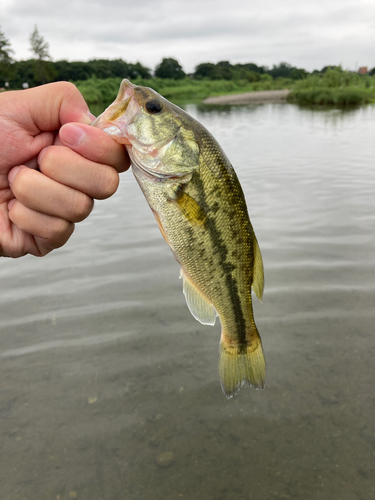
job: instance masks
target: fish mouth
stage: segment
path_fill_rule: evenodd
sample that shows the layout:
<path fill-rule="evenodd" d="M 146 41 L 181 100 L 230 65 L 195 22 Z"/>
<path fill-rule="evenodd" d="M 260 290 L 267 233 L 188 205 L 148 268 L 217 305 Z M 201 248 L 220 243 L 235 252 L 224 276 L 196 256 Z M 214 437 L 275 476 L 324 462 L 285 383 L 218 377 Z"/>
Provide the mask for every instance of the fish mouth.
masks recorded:
<path fill-rule="evenodd" d="M 123 117 L 129 108 L 133 108 L 134 105 L 133 100 L 135 86 L 125 79 L 124 79 L 121 84 L 118 94 L 114 102 L 102 113 L 94 120 L 89 125 L 99 128 L 112 137 L 118 142 L 124 144 L 130 144 L 128 137 L 127 139 L 126 128 L 128 123 L 131 119 L 130 115 L 126 120 L 120 120 L 120 117 Z"/>
<path fill-rule="evenodd" d="M 89 124 L 104 131 L 108 135 L 118 142 L 124 144 L 130 144 L 129 140 L 122 129 L 118 121 L 117 124 L 113 123 L 113 118 L 119 117 L 119 108 L 125 112 L 130 102 L 130 97 L 126 102 L 118 104 L 114 110 L 109 108 L 106 110 L 93 121 Z"/>

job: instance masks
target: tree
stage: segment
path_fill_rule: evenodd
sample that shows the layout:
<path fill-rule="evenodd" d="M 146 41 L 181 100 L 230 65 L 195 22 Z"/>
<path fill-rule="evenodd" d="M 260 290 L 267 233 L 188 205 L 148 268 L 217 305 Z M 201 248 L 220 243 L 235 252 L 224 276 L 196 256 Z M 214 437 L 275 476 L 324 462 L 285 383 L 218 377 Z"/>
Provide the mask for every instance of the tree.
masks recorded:
<path fill-rule="evenodd" d="M 30 51 L 36 55 L 40 61 L 48 59 L 50 60 L 51 58 L 49 54 L 49 43 L 44 40 L 43 36 L 40 35 L 38 31 L 37 25 L 35 25 L 34 30 L 29 39 L 31 44 Z"/>
<path fill-rule="evenodd" d="M 151 71 L 148 67 L 143 66 L 140 62 L 136 62 L 135 64 L 129 64 L 129 71 L 131 72 L 131 76 L 129 73 L 129 78 L 135 78 L 139 77 L 144 79 L 148 79 L 152 78 Z"/>
<path fill-rule="evenodd" d="M 52 63 L 47 60 L 51 60 L 51 57 L 49 53 L 49 43 L 43 39 L 45 38 L 39 34 L 37 26 L 35 24 L 34 30 L 29 39 L 31 46 L 30 51 L 34 53 L 37 57 L 34 63 L 34 79 L 37 85 L 40 84 L 44 84 L 53 81 L 56 77 L 57 74 Z"/>
<path fill-rule="evenodd" d="M 215 71 L 216 67 L 217 66 L 213 63 L 208 62 L 204 63 L 199 63 L 195 68 L 194 76 L 193 74 L 194 79 L 204 79 L 202 78 L 212 79 L 212 77 Z"/>
<path fill-rule="evenodd" d="M 11 48 L 10 41 L 6 38 L 4 33 L 0 30 L 0 87 L 9 86 L 9 81 L 13 75 L 13 60 L 12 55 L 14 52 Z"/>
<path fill-rule="evenodd" d="M 281 77 L 285 78 L 289 78 L 291 72 L 294 68 L 288 63 L 286 62 L 282 62 L 278 65 L 274 65 L 272 69 L 267 72 L 274 78 Z"/>
<path fill-rule="evenodd" d="M 229 61 L 219 61 L 216 65 L 216 74 L 215 79 L 220 79 L 231 80 L 233 76 L 233 67 Z"/>
<path fill-rule="evenodd" d="M 301 80 L 307 77 L 308 74 L 306 70 L 301 68 L 293 68 L 290 73 L 289 77 L 294 80 Z"/>
<path fill-rule="evenodd" d="M 156 66 L 155 73 L 155 77 L 162 78 L 169 78 L 177 80 L 185 77 L 186 75 L 178 61 L 172 58 L 163 58 L 161 63 Z"/>
<path fill-rule="evenodd" d="M 3 33 L 0 28 L 0 62 L 2 63 L 9 64 L 13 62 L 13 57 L 10 55 L 14 53 L 13 49 L 11 49 L 10 41 L 6 38 L 4 33 Z"/>

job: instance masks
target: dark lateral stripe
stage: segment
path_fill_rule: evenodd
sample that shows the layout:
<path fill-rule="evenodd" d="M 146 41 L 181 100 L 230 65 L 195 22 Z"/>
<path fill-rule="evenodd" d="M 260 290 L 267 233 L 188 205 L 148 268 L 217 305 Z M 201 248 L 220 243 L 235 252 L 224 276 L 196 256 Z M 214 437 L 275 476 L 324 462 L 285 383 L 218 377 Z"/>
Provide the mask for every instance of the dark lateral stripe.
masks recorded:
<path fill-rule="evenodd" d="M 232 263 L 227 261 L 228 252 L 229 253 L 221 234 L 216 225 L 216 221 L 213 217 L 209 217 L 206 226 L 211 239 L 212 246 L 215 246 L 220 256 L 220 265 L 224 274 L 227 287 L 230 292 L 232 302 L 235 314 L 236 331 L 240 348 L 240 352 L 246 351 L 247 342 L 246 335 L 246 323 L 243 312 L 239 294 L 237 280 L 231 275 L 234 268 Z M 202 180 L 199 175 L 194 175 L 194 181 L 199 192 L 204 193 L 204 186 Z M 213 207 L 209 207 L 206 202 L 204 195 L 199 203 L 206 214 L 212 211 Z"/>

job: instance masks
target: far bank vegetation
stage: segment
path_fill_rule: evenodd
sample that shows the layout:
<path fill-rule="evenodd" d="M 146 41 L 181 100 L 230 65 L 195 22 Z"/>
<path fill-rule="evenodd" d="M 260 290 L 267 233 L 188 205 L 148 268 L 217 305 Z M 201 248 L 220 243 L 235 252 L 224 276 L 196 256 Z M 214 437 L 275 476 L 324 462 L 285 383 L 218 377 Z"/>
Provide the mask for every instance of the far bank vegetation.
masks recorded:
<path fill-rule="evenodd" d="M 252 63 L 232 64 L 228 61 L 221 61 L 217 63 L 205 62 L 197 65 L 193 73 L 187 75 L 178 61 L 172 58 L 165 58 L 152 70 L 144 66 L 140 62 L 130 63 L 120 59 L 111 60 L 103 59 L 96 59 L 85 62 L 81 61 L 53 61 L 49 53 L 49 45 L 39 33 L 36 25 L 30 37 L 31 51 L 34 57 L 30 59 L 18 61 L 13 58 L 14 52 L 9 41 L 0 29 L 0 89 L 19 89 L 57 81 L 73 81 L 89 104 L 105 104 L 113 101 L 116 96 L 121 80 L 126 77 L 134 83 L 151 87 L 171 101 L 176 103 L 199 102 L 207 97 L 263 90 L 291 89 L 288 101 L 304 105 L 334 105 L 341 106 L 358 105 L 375 100 L 375 68 L 365 74 L 344 70 L 339 66 L 326 67 L 319 71 L 308 72 L 284 62 L 270 68 Z"/>

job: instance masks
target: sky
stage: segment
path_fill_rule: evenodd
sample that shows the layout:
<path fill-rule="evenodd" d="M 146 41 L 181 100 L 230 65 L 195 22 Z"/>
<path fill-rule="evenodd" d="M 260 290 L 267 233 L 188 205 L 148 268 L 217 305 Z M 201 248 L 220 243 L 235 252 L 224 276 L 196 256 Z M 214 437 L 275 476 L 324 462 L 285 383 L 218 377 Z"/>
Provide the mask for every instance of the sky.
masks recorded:
<path fill-rule="evenodd" d="M 0 28 L 10 42 L 17 60 L 31 58 L 29 37 L 35 26 L 50 46 L 50 54 L 53 60 L 85 61 L 96 58 L 114 59 L 119 58 L 134 63 L 138 61 L 153 70 L 163 57 L 172 57 L 178 60 L 186 72 L 192 72 L 197 64 L 204 62 L 217 62 L 225 60 L 235 63 L 253 62 L 260 66 L 271 66 L 284 62 L 311 71 L 329 65 L 341 65 L 345 69 L 356 70 L 361 66 L 375 67 L 375 0 L 369 0 L 268 0 L 50 0 L 1 0 Z"/>

